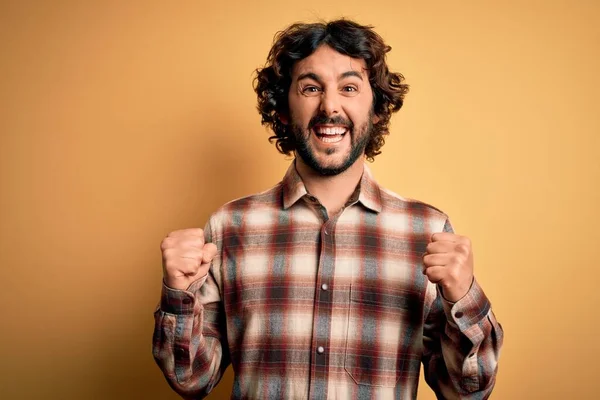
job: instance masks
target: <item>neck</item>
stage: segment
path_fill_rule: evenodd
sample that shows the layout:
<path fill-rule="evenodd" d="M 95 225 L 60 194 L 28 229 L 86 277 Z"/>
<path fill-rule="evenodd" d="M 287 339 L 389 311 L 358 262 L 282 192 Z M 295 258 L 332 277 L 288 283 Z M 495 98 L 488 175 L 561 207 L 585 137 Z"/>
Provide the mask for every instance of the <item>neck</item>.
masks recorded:
<path fill-rule="evenodd" d="M 296 169 L 309 193 L 318 198 L 319 202 L 327 209 L 327 212 L 330 217 L 338 213 L 343 208 L 347 201 L 353 193 L 361 178 L 364 168 L 364 160 L 361 158 L 345 171 L 335 176 L 324 176 L 319 174 L 303 162 L 300 157 L 296 157 Z"/>

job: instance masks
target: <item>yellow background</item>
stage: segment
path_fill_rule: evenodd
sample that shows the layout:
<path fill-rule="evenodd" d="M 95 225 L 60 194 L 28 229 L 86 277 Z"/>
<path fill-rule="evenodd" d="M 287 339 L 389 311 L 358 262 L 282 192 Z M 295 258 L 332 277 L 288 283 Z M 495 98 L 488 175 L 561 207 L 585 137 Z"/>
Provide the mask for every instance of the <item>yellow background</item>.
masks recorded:
<path fill-rule="evenodd" d="M 473 238 L 477 275 L 506 333 L 494 399 L 592 399 L 598 396 L 599 329 L 598 242 L 600 191 L 600 78 L 600 3 L 593 1 L 375 1 L 257 1 L 253 2 L 5 1 L 0 5 L 0 223 L 1 313 L 0 399 L 176 399 L 151 357 L 152 314 L 159 298 L 161 275 L 159 242 L 170 230 L 204 225 L 208 215 L 226 201 L 268 188 L 281 178 L 290 161 L 276 152 L 259 120 L 251 85 L 254 69 L 264 64 L 274 33 L 295 21 L 344 16 L 373 25 L 393 48 L 388 59 L 392 70 L 403 72 L 412 88 L 404 108 L 392 120 L 391 136 L 371 167 L 380 183 L 396 192 L 431 203 L 449 214 L 457 232 Z M 228 398 L 232 378 L 229 372 L 210 399 Z M 427 386 L 422 382 L 419 399 L 434 399 Z"/>

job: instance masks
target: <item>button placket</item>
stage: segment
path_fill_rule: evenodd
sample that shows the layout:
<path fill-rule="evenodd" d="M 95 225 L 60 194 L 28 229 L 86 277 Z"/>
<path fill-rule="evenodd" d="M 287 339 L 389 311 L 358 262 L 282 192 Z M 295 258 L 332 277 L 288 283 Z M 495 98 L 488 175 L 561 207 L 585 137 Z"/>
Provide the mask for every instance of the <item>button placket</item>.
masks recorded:
<path fill-rule="evenodd" d="M 335 219 L 331 220 L 328 218 L 327 211 L 322 205 L 320 211 L 322 224 L 319 230 L 320 244 L 320 249 L 318 271 L 317 278 L 315 284 L 316 295 L 315 312 L 313 319 L 313 332 L 312 345 L 314 357 L 312 358 L 311 373 L 310 378 L 311 382 L 317 382 L 327 378 L 329 371 L 329 359 L 327 349 L 330 345 L 330 339 L 332 311 L 332 287 L 329 285 L 333 283 L 335 266 L 334 263 L 334 252 L 335 242 L 333 233 L 334 229 Z M 323 387 L 311 384 L 309 391 L 309 398 L 323 398 L 327 395 L 322 392 Z"/>

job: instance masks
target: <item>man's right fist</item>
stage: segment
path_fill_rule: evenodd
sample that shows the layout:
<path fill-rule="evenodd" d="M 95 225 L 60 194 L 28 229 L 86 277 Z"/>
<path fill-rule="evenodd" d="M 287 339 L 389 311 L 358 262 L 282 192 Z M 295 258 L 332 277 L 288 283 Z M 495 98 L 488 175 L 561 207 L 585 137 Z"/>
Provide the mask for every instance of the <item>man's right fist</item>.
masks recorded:
<path fill-rule="evenodd" d="M 187 229 L 175 231 L 168 234 L 161 243 L 163 272 L 164 276 L 164 281 L 167 286 L 174 289 L 185 290 L 195 281 L 201 278 L 207 274 L 211 262 L 217 253 L 217 247 L 211 243 L 205 243 L 204 238 L 204 233 L 202 229 Z"/>

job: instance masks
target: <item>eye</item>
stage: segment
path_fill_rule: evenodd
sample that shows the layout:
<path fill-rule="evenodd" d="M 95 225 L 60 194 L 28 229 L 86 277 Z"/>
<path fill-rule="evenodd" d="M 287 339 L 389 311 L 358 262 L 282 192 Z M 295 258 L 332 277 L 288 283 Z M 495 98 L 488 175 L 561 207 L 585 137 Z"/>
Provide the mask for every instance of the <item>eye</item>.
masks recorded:
<path fill-rule="evenodd" d="M 357 87 L 350 85 L 346 85 L 348 86 L 344 86 L 343 89 L 344 92 L 349 92 L 349 93 L 353 92 L 357 92 L 358 91 Z"/>
<path fill-rule="evenodd" d="M 312 85 L 308 85 L 310 86 L 304 86 L 306 87 L 302 88 L 302 92 L 308 94 L 317 93 L 321 90 L 319 87 Z"/>

